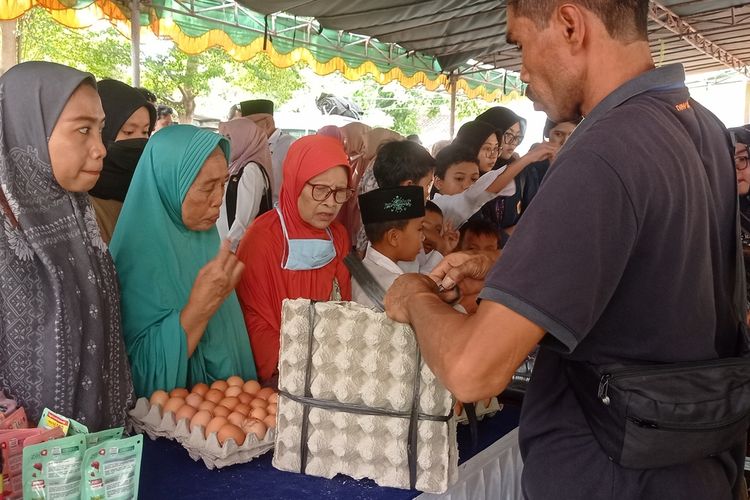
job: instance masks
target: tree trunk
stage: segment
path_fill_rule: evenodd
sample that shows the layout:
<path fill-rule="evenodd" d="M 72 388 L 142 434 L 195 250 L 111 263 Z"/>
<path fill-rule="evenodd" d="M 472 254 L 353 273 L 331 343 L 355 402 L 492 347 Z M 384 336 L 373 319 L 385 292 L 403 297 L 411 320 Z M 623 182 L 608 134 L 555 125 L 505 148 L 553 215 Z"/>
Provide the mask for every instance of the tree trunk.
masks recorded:
<path fill-rule="evenodd" d="M 0 21 L 0 29 L 2 32 L 2 44 L 0 58 L 0 74 L 4 73 L 18 62 L 18 46 L 16 36 L 17 22 L 16 20 L 9 21 Z"/>
<path fill-rule="evenodd" d="M 187 124 L 192 124 L 194 112 L 196 107 L 195 100 L 196 95 L 190 83 L 193 79 L 193 76 L 199 71 L 197 58 L 193 56 L 188 56 L 186 61 L 185 70 L 184 84 L 180 85 L 180 91 L 182 95 L 182 113 L 179 114 L 180 123 Z"/>
<path fill-rule="evenodd" d="M 185 124 L 192 124 L 193 118 L 194 113 L 196 105 L 195 100 L 195 95 L 189 90 L 184 93 L 181 104 L 184 111 L 179 114 L 179 119 L 180 123 Z"/>

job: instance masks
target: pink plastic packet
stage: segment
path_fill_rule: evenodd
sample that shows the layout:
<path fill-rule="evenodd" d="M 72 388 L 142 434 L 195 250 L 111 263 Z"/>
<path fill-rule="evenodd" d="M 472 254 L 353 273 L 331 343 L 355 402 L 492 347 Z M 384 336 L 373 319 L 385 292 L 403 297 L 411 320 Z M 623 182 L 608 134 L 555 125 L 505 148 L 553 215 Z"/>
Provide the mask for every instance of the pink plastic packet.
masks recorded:
<path fill-rule="evenodd" d="M 0 430 L 0 461 L 2 464 L 3 490 L 0 498 L 5 499 L 14 499 L 22 497 L 22 479 L 21 475 L 22 465 L 22 449 L 25 440 L 46 432 L 41 429 L 13 429 L 13 430 Z"/>
<path fill-rule="evenodd" d="M 25 429 L 29 427 L 28 423 L 28 419 L 26 415 L 25 411 L 22 407 L 18 407 L 14 412 L 7 416 L 4 420 L 0 421 L 0 430 L 13 429 Z"/>
<path fill-rule="evenodd" d="M 0 423 L 4 420 L 12 413 L 16 410 L 18 406 L 16 401 L 12 399 L 5 396 L 4 392 L 0 389 Z"/>

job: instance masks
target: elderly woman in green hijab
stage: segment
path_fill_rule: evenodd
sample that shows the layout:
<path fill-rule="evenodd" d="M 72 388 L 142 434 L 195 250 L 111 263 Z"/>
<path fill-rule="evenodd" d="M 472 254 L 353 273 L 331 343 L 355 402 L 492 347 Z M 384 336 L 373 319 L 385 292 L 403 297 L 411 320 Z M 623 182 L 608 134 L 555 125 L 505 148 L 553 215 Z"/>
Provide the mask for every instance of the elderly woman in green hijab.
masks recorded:
<path fill-rule="evenodd" d="M 215 225 L 219 213 L 228 172 L 229 142 L 221 136 L 189 125 L 178 125 L 163 129 L 152 136 L 141 158 L 123 207 L 110 247 L 120 279 L 124 337 L 131 363 L 136 394 L 145 397 L 157 389 L 169 390 L 238 375 L 246 379 L 256 379 L 254 362 L 240 306 L 234 290 L 244 267 L 230 251 L 226 242 L 221 245 Z"/>

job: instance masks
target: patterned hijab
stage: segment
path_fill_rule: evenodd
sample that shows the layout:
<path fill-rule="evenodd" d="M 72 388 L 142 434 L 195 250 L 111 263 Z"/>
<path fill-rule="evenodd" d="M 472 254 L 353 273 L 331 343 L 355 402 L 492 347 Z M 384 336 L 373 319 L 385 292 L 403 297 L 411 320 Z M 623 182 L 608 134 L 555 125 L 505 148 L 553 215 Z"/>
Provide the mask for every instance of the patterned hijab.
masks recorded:
<path fill-rule="evenodd" d="M 93 431 L 125 424 L 126 412 L 134 403 L 130 370 L 122 339 L 117 278 L 111 257 L 101 237 L 87 193 L 69 193 L 57 183 L 52 172 L 47 142 L 69 98 L 81 84 L 96 86 L 93 76 L 61 65 L 43 62 L 28 62 L 13 67 L 0 78 L 0 185 L 4 198 L 0 231 L 0 385 L 24 406 L 31 420 L 37 420 L 45 406 L 82 422 Z"/>

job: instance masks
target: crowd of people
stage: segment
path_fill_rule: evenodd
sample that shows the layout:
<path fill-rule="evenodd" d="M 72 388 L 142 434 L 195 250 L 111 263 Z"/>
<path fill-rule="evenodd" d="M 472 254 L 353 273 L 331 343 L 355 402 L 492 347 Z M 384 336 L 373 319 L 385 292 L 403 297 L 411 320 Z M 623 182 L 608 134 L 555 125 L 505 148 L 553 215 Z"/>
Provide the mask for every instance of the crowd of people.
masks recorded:
<path fill-rule="evenodd" d="M 610 29 L 607 16 L 572 2 L 540 26 L 520 2 L 509 2 L 509 39 L 533 55 L 542 51 L 532 33 L 545 33 L 562 48 L 571 68 L 580 68 L 609 51 L 620 62 L 607 70 L 550 75 L 528 60 L 521 77 L 530 82 L 530 94 L 550 117 L 540 140 L 522 156 L 515 151 L 526 138 L 526 120 L 504 106 L 491 107 L 428 151 L 417 138 L 356 122 L 297 139 L 275 127 L 273 102 L 257 98 L 235 105 L 217 132 L 172 123 L 172 109 L 154 105 L 147 92 L 46 61 L 21 63 L 0 76 L 0 388 L 23 404 L 33 420 L 48 406 L 85 424 L 92 430 L 122 425 L 137 396 L 237 376 L 277 385 L 282 302 L 289 298 L 354 301 L 374 307 L 384 299 L 389 317 L 413 324 L 426 361 L 459 399 L 472 402 L 499 393 L 523 358 L 541 344 L 534 380 L 524 407 L 521 440 L 526 462 L 524 486 L 530 498 L 551 498 L 556 492 L 587 491 L 591 498 L 610 498 L 590 481 L 577 482 L 583 468 L 609 491 L 623 487 L 623 498 L 687 498 L 678 492 L 710 491 L 718 499 L 736 487 L 735 454 L 652 472 L 626 470 L 603 458 L 569 383 L 564 365 L 569 359 L 594 363 L 631 361 L 672 362 L 731 356 L 738 342 L 731 303 L 734 206 L 739 204 L 742 240 L 750 249 L 750 127 L 725 130 L 709 112 L 689 99 L 680 66 L 653 69 L 642 23 L 643 5 L 629 12 L 633 27 Z M 380 289 L 380 302 L 370 287 L 353 278 L 345 259 L 353 254 Z M 663 493 L 674 482 L 685 482 L 674 495 Z M 733 153 L 736 179 L 730 175 Z"/>

